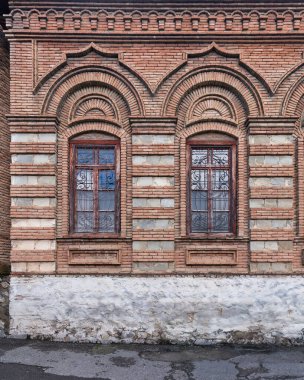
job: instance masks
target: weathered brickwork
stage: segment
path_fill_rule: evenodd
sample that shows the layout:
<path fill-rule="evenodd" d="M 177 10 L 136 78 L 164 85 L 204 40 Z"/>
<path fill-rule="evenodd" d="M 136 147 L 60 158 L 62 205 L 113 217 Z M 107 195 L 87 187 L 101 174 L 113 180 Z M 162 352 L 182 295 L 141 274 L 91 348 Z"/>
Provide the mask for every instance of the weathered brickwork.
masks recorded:
<path fill-rule="evenodd" d="M 196 2 L 172 3 L 154 8 L 145 1 L 126 5 L 122 3 L 92 3 L 77 1 L 72 5 L 49 0 L 26 2 L 11 0 L 11 14 L 6 17 L 11 63 L 11 107 L 9 116 L 11 165 L 11 258 L 13 274 L 209 274 L 257 274 L 304 273 L 304 136 L 302 128 L 304 105 L 304 88 L 303 41 L 304 22 L 303 3 L 295 1 L 254 3 L 243 1 L 229 4 L 218 2 L 200 4 Z M 71 190 L 69 141 L 76 136 L 91 132 L 114 136 L 120 140 L 120 231 L 115 237 L 88 234 L 76 235 L 71 232 Z M 205 143 L 216 136 L 229 136 L 237 142 L 235 234 L 189 235 L 188 206 L 189 158 L 187 144 L 194 137 Z"/>
<path fill-rule="evenodd" d="M 9 128 L 7 123 L 6 116 L 9 112 L 9 57 L 8 44 L 5 38 L 1 24 L 3 20 L 0 15 L 0 84 L 1 82 L 0 91 L 0 168 L 0 224 L 1 228 L 0 233 L 0 274 L 9 271 L 9 254 L 10 250 L 9 237 L 9 230 L 10 226 L 9 215 L 9 207 L 10 203 L 9 192 L 10 181 L 9 174 L 9 166 L 10 162 L 9 155 Z"/>

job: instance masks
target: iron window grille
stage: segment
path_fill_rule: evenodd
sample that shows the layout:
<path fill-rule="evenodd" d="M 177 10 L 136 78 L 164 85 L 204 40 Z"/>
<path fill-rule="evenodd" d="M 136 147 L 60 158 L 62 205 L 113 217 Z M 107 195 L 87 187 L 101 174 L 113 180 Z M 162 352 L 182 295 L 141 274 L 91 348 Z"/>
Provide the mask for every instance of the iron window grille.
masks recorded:
<path fill-rule="evenodd" d="M 187 224 L 189 234 L 234 234 L 236 229 L 235 202 L 235 144 L 227 144 L 223 145 L 216 143 L 216 145 L 198 145 L 192 142 L 189 146 L 188 203 L 188 217 Z"/>
<path fill-rule="evenodd" d="M 81 234 L 95 234 L 112 235 L 119 233 L 119 200 L 120 196 L 119 185 L 119 145 L 118 141 L 108 140 L 95 142 L 79 140 L 71 143 L 71 169 L 70 173 L 71 177 L 71 232 Z"/>

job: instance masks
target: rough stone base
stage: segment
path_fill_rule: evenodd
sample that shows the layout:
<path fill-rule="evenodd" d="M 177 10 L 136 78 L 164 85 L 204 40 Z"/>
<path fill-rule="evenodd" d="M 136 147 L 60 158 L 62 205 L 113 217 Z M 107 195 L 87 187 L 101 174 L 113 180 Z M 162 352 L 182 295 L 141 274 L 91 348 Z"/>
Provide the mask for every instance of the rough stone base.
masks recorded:
<path fill-rule="evenodd" d="M 0 337 L 4 337 L 8 332 L 9 322 L 9 277 L 1 277 L 0 275 Z"/>
<path fill-rule="evenodd" d="M 32 277 L 11 277 L 10 302 L 11 334 L 18 335 L 26 334 L 33 338 L 38 338 L 67 341 L 145 343 L 182 343 L 205 344 L 223 342 L 249 344 L 304 344 L 304 299 L 303 295 L 304 277 L 262 276 L 202 277 L 147 277 L 45 276 Z"/>

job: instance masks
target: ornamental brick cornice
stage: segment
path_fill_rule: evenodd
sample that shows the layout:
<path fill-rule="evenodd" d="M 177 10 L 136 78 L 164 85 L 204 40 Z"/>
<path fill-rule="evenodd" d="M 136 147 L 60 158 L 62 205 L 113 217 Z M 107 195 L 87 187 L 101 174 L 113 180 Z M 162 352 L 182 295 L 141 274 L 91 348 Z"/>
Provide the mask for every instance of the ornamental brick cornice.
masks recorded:
<path fill-rule="evenodd" d="M 53 9 L 44 10 L 35 8 L 30 10 L 22 9 L 13 9 L 11 13 L 6 16 L 6 27 L 15 31 L 25 31 L 36 32 L 43 31 L 65 33 L 69 32 L 98 34 L 102 33 L 113 34 L 121 33 L 140 34 L 202 34 L 214 33 L 221 34 L 229 33 L 242 34 L 282 34 L 299 33 L 304 31 L 304 9 L 282 10 L 278 9 L 260 10 L 256 9 L 244 11 L 236 10 L 193 9 L 184 11 L 176 9 L 164 10 L 160 8 L 156 10 L 124 10 L 88 9 L 78 10 L 74 7 L 70 9 L 61 10 Z"/>

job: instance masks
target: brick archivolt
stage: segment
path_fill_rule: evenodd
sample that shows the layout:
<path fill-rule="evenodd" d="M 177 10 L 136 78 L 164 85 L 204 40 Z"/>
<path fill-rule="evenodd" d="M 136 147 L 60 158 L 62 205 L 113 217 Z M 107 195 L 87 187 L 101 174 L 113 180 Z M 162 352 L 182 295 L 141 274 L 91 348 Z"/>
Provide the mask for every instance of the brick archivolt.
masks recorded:
<path fill-rule="evenodd" d="M 143 106 L 139 96 L 131 83 L 119 73 L 107 67 L 89 66 L 85 66 L 73 69 L 64 74 L 52 84 L 48 90 L 43 102 L 42 111 L 43 114 L 63 115 L 66 120 L 71 116 L 71 110 L 84 95 L 90 95 L 97 94 L 103 97 L 103 112 L 110 117 L 114 116 L 126 123 L 129 116 L 138 116 L 144 113 Z M 43 91 L 43 85 L 40 91 Z"/>
<path fill-rule="evenodd" d="M 196 119 L 222 119 L 236 122 L 241 126 L 248 116 L 261 116 L 264 112 L 261 98 L 255 87 L 251 84 L 249 80 L 244 78 L 243 74 L 238 73 L 230 68 L 216 66 L 214 67 L 201 67 L 190 72 L 182 77 L 171 87 L 163 106 L 163 114 L 169 116 L 177 116 L 179 120 L 179 124 L 178 129 L 182 129 L 185 123 L 189 123 Z"/>
<path fill-rule="evenodd" d="M 118 92 L 113 89 L 103 86 L 97 83 L 81 83 L 75 87 L 71 93 L 70 93 L 63 99 L 58 111 L 57 115 L 60 119 L 62 123 L 70 123 L 80 119 L 91 118 L 95 117 L 120 123 L 127 120 L 130 110 L 123 98 Z"/>
<path fill-rule="evenodd" d="M 236 31 L 244 33 L 259 32 L 275 33 L 276 32 L 298 32 L 304 30 L 303 22 L 304 12 L 294 12 L 291 10 L 283 12 L 277 12 L 273 10 L 266 12 L 254 11 L 247 13 L 239 11 L 216 11 L 212 12 L 197 10 L 181 12 L 173 11 L 157 11 L 145 12 L 135 11 L 131 12 L 125 11 L 108 12 L 104 10 L 85 10 L 79 12 L 68 9 L 64 11 L 59 11 L 51 9 L 46 12 L 34 9 L 26 13 L 20 9 L 15 9 L 7 17 L 7 27 L 19 30 L 25 30 L 29 29 L 38 31 L 47 29 L 61 31 L 63 32 L 67 30 L 75 31 L 90 30 L 93 32 L 101 32 L 114 33 L 121 30 L 144 33 L 155 32 L 163 33 L 176 31 L 183 32 L 211 32 L 218 31 L 222 33 Z"/>

